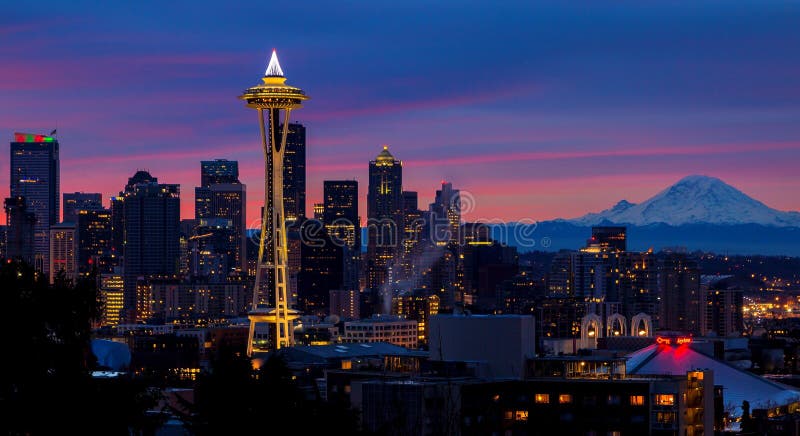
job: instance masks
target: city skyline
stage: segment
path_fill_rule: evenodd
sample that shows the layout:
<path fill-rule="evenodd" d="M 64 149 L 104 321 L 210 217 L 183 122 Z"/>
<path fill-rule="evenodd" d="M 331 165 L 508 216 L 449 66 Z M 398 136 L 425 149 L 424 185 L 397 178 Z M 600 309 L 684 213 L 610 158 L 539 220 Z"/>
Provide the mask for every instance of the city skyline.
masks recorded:
<path fill-rule="evenodd" d="M 309 16 L 308 34 L 262 16 L 255 6 L 246 11 L 223 11 L 220 16 L 199 8 L 186 17 L 184 8 L 139 6 L 130 12 L 111 5 L 84 8 L 45 3 L 14 6 L 0 21 L 0 32 L 7 41 L 0 49 L 7 61 L 0 75 L 0 133 L 10 140 L 14 131 L 46 134 L 56 127 L 61 148 L 62 192 L 99 192 L 109 199 L 137 169 L 147 169 L 163 182 L 182 184 L 182 218 L 193 216 L 192 187 L 198 186 L 197 162 L 221 158 L 241 161 L 242 183 L 249 185 L 248 228 L 257 217 L 261 170 L 250 119 L 231 95 L 266 65 L 271 47 L 277 47 L 287 73 L 316 96 L 297 120 L 308 129 L 307 208 L 322 200 L 323 180 L 357 179 L 360 183 L 361 217 L 365 217 L 368 162 L 385 142 L 405 167 L 405 189 L 419 192 L 421 205 L 429 204 L 442 178 L 477 198 L 474 212 L 464 218 L 541 219 L 572 217 L 606 208 L 621 199 L 640 202 L 686 175 L 697 173 L 719 177 L 768 205 L 783 210 L 800 210 L 800 180 L 791 164 L 800 157 L 800 113 L 796 107 L 800 60 L 791 49 L 800 39 L 794 24 L 800 16 L 799 7 L 776 2 L 723 5 L 708 2 L 682 8 L 659 3 L 615 8 L 605 4 L 577 5 L 499 6 L 488 11 L 470 4 L 456 10 L 443 5 L 374 10 L 342 5 L 317 7 Z M 0 196 L 8 196 L 8 160 L 0 160 Z M 110 112 L 105 106 L 113 100 L 127 101 Z"/>

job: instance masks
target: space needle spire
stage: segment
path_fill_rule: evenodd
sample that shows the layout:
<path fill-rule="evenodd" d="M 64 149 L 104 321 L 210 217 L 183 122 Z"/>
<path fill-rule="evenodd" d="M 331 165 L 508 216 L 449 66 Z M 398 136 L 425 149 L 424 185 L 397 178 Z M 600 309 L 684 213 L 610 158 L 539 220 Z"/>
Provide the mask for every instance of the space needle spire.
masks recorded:
<path fill-rule="evenodd" d="M 255 352 L 270 351 L 294 345 L 293 322 L 299 317 L 299 312 L 290 307 L 287 292 L 287 240 L 283 196 L 283 163 L 291 111 L 301 108 L 302 102 L 309 99 L 302 89 L 285 84 L 286 78 L 278 60 L 277 51 L 273 49 L 270 60 L 261 83 L 247 89 L 239 98 L 246 101 L 247 106 L 257 111 L 265 164 L 265 194 L 252 307 L 248 315 L 250 326 L 247 351 L 249 356 Z M 259 332 L 259 326 L 267 326 L 266 340 Z"/>

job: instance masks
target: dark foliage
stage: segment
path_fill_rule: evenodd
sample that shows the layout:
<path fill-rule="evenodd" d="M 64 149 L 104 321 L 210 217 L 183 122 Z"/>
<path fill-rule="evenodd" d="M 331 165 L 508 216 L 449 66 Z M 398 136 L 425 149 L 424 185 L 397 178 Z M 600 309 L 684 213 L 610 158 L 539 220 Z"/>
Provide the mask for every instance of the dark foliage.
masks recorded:
<path fill-rule="evenodd" d="M 90 372 L 95 363 L 90 347 L 91 321 L 97 317 L 99 309 L 94 276 L 79 280 L 74 285 L 60 275 L 51 286 L 45 277 L 26 264 L 14 261 L 5 261 L 0 267 L 0 333 L 2 337 L 4 367 L 0 374 L 0 407 L 3 417 L 0 421 L 0 434 L 123 434 L 152 432 L 157 421 L 146 417 L 145 410 L 154 404 L 155 397 L 147 394 L 143 385 L 130 379 L 102 380 L 93 379 Z"/>
<path fill-rule="evenodd" d="M 249 358 L 232 353 L 221 353 L 212 364 L 212 372 L 198 378 L 192 416 L 188 417 L 188 428 L 197 435 L 269 433 L 317 434 L 358 434 L 356 414 L 350 409 L 324 402 L 320 398 L 307 399 L 297 385 L 285 362 L 279 357 L 269 357 L 258 371 L 253 369 Z"/>

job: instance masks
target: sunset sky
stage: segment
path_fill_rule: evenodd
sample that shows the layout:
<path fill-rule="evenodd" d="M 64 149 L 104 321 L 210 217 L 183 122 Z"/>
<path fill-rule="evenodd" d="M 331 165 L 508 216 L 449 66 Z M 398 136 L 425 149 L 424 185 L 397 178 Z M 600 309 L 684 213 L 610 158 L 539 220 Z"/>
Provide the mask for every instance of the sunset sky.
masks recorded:
<path fill-rule="evenodd" d="M 466 219 L 495 218 L 507 220 L 573 217 L 609 207 L 622 198 L 638 203 L 690 173 L 716 176 L 769 205 L 784 210 L 800 210 L 800 3 L 784 1 L 591 1 L 558 2 L 225 2 L 159 2 L 134 2 L 123 7 L 115 2 L 6 2 L 0 9 L 0 198 L 9 195 L 9 144 L 15 131 L 47 134 L 56 127 L 61 148 L 61 192 L 101 192 L 106 203 L 137 169 L 147 169 L 162 182 L 181 184 L 183 218 L 193 218 L 193 192 L 200 180 L 200 160 L 223 158 L 239 160 L 242 180 L 248 187 L 248 222 L 255 223 L 263 194 L 263 165 L 255 113 L 235 97 L 262 77 L 272 48 L 276 48 L 289 84 L 303 88 L 312 98 L 295 118 L 307 126 L 308 207 L 321 200 L 323 179 L 358 179 L 362 214 L 365 218 L 368 162 L 386 145 L 404 165 L 404 189 L 418 191 L 424 208 L 443 179 L 470 193 L 476 204 Z"/>

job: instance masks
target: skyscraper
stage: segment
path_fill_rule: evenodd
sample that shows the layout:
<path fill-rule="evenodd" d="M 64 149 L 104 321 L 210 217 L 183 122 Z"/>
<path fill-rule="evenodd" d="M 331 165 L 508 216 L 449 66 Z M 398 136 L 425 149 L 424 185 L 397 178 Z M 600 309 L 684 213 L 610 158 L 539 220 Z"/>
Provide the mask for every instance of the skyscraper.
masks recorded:
<path fill-rule="evenodd" d="M 330 290 L 329 314 L 338 316 L 343 320 L 351 320 L 360 318 L 359 309 L 359 292 L 356 288 L 349 290 Z"/>
<path fill-rule="evenodd" d="M 5 256 L 10 259 L 20 259 L 33 265 L 34 251 L 34 234 L 36 221 L 36 217 L 34 213 L 27 210 L 27 203 L 24 197 L 13 197 L 4 199 L 4 208 L 7 222 L 6 229 L 6 239 Z"/>
<path fill-rule="evenodd" d="M 398 256 L 400 245 L 400 229 L 403 229 L 402 190 L 402 163 L 389 152 L 388 146 L 384 146 L 378 156 L 369 165 L 369 183 L 367 200 L 368 228 L 367 267 L 367 287 L 374 288 L 379 288 L 387 282 L 387 270 Z"/>
<path fill-rule="evenodd" d="M 284 172 L 283 183 L 284 209 L 285 219 L 290 221 L 306 215 L 306 129 L 302 124 L 290 122 L 286 138 L 286 143 L 284 155 Z"/>
<path fill-rule="evenodd" d="M 330 238 L 321 223 L 315 220 L 306 220 L 299 223 L 299 234 L 304 235 L 313 235 L 314 240 L 301 241 L 300 247 L 300 269 L 297 275 L 297 289 L 298 307 L 303 313 L 324 316 L 329 313 L 329 296 L 331 290 L 341 289 L 343 284 L 344 252 L 343 247 Z"/>
<path fill-rule="evenodd" d="M 100 273 L 113 272 L 112 263 L 112 215 L 110 209 L 102 209 L 91 210 L 81 209 L 77 215 L 78 261 L 78 273 L 83 274 L 88 274 L 96 267 Z"/>
<path fill-rule="evenodd" d="M 224 230 L 229 240 L 224 246 L 215 246 L 216 250 L 224 252 L 228 260 L 227 272 L 246 270 L 246 186 L 240 183 L 238 176 L 238 162 L 221 159 L 211 161 L 201 161 L 201 180 L 202 186 L 195 188 L 195 218 L 210 220 L 222 219 L 230 222 L 229 226 L 208 226 L 211 231 L 225 227 L 231 228 Z"/>
<path fill-rule="evenodd" d="M 102 194 L 98 193 L 90 193 L 77 192 L 73 193 L 63 193 L 63 222 L 67 222 L 76 223 L 78 218 L 78 212 L 81 210 L 97 210 L 102 209 Z"/>
<path fill-rule="evenodd" d="M 129 178 L 127 183 L 118 196 L 111 198 L 112 223 L 112 255 L 115 266 L 121 265 L 124 252 L 125 232 L 125 218 L 124 201 L 127 194 L 133 192 L 137 184 L 157 183 L 157 178 L 152 177 L 149 172 L 142 170 L 138 170 L 133 176 Z"/>
<path fill-rule="evenodd" d="M 53 283 L 58 274 L 63 271 L 64 277 L 68 280 L 75 280 L 77 276 L 78 271 L 77 264 L 78 250 L 76 226 L 75 223 L 63 223 L 51 226 L 49 238 L 50 247 L 49 251 L 49 277 L 50 283 Z"/>
<path fill-rule="evenodd" d="M 238 161 L 231 161 L 224 159 L 216 159 L 212 161 L 201 161 L 201 185 L 206 187 L 215 184 L 239 183 Z"/>
<path fill-rule="evenodd" d="M 156 178 L 140 173 L 130 180 L 134 183 L 127 185 L 123 200 L 124 218 L 124 247 L 123 251 L 124 269 L 125 315 L 128 321 L 136 319 L 136 282 L 139 277 L 156 274 L 176 274 L 179 268 L 180 254 L 179 244 L 180 208 L 179 184 L 159 184 Z M 134 182 L 142 180 L 141 184 Z"/>
<path fill-rule="evenodd" d="M 59 143 L 51 136 L 20 133 L 14 133 L 14 140 L 10 145 L 10 179 L 11 183 L 10 192 L 11 197 L 24 197 L 28 212 L 35 214 L 33 258 L 35 267 L 49 275 L 49 234 L 50 226 L 58 223 L 60 215 L 60 188 Z"/>
<path fill-rule="evenodd" d="M 290 309 L 290 301 L 287 294 L 287 251 L 286 214 L 284 210 L 284 163 L 291 110 L 300 109 L 302 102 L 310 98 L 300 89 L 288 85 L 274 49 L 261 83 L 247 89 L 240 98 L 247 102 L 247 106 L 257 110 L 261 135 L 261 147 L 264 153 L 265 165 L 265 194 L 261 228 L 252 309 L 249 314 L 250 328 L 247 354 L 251 355 L 255 351 L 277 349 L 294 344 L 292 323 L 299 316 L 294 309 Z M 272 327 L 268 339 L 255 344 L 257 325 L 266 323 Z M 261 288 L 262 279 L 267 285 L 265 290 Z M 273 302 L 273 306 L 269 307 L 267 302 Z"/>
<path fill-rule="evenodd" d="M 360 247 L 360 222 L 358 214 L 358 182 L 354 180 L 335 180 L 331 181 L 324 181 L 324 194 L 323 221 L 330 236 L 343 242 L 350 248 Z"/>
<path fill-rule="evenodd" d="M 105 326 L 116 326 L 122 321 L 121 316 L 124 305 L 124 281 L 122 276 L 118 274 L 106 273 L 101 275 L 99 293 L 102 306 L 100 325 Z"/>
<path fill-rule="evenodd" d="M 601 250 L 614 250 L 622 252 L 627 251 L 626 236 L 626 227 L 622 226 L 596 226 L 592 228 L 592 236 L 589 242 L 589 246 L 594 244 L 599 245 Z"/>
<path fill-rule="evenodd" d="M 685 253 L 677 252 L 669 252 L 658 261 L 658 282 L 660 302 L 659 325 L 663 329 L 694 334 L 700 334 L 701 328 L 701 310 L 705 309 L 701 303 L 700 272 L 697 260 Z"/>
<path fill-rule="evenodd" d="M 459 239 L 460 221 L 461 217 L 460 196 L 460 191 L 452 188 L 452 183 L 442 181 L 442 185 L 441 189 L 436 191 L 434 202 L 429 206 L 430 218 L 430 222 L 428 223 L 431 227 L 428 237 L 437 244 L 448 245 L 454 245 L 458 243 Z"/>
<path fill-rule="evenodd" d="M 423 238 L 423 228 L 424 230 L 423 214 L 418 207 L 418 193 L 414 191 L 402 191 L 403 217 L 403 223 L 402 242 L 403 248 L 401 258 L 401 275 L 403 279 L 409 280 L 413 273 L 413 264 L 417 246 Z"/>
<path fill-rule="evenodd" d="M 335 243 L 342 248 L 343 252 L 344 269 L 343 286 L 345 290 L 359 289 L 359 274 L 361 254 L 361 236 L 360 219 L 358 215 L 358 182 L 354 180 L 335 180 L 333 181 L 324 181 L 324 191 L 323 220 L 327 233 Z"/>
<path fill-rule="evenodd" d="M 321 222 L 324 220 L 324 203 L 314 203 L 313 206 L 313 219 L 314 219 Z"/>
<path fill-rule="evenodd" d="M 226 184 L 239 184 L 238 173 L 238 162 L 221 159 L 217 159 L 212 161 L 201 161 L 201 186 L 195 188 L 195 218 L 213 218 L 214 216 L 211 210 L 212 196 L 210 187 L 213 185 Z"/>
<path fill-rule="evenodd" d="M 7 242 L 7 233 L 8 225 L 0 225 L 0 260 L 5 259 L 7 256 L 6 246 Z"/>

